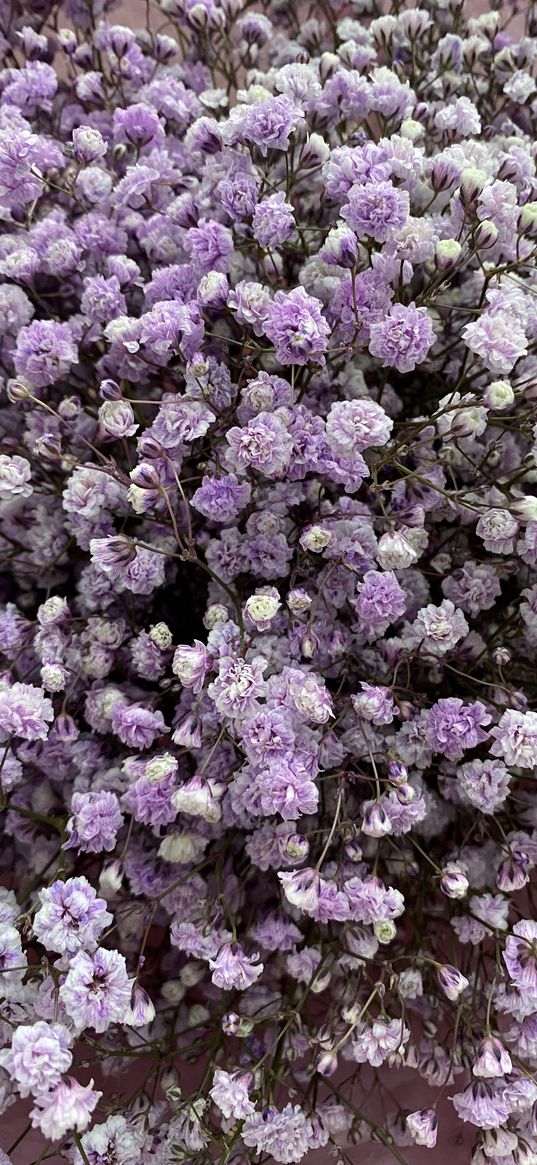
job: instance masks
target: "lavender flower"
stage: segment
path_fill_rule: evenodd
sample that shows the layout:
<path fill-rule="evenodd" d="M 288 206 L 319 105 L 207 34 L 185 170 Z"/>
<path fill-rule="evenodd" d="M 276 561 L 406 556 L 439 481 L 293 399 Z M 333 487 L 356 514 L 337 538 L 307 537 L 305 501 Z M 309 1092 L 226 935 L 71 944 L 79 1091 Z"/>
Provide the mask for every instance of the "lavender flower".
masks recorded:
<path fill-rule="evenodd" d="M 381 359 L 384 367 L 392 367 L 403 373 L 411 372 L 424 361 L 435 340 L 435 333 L 429 316 L 425 308 L 416 308 L 415 304 L 395 304 L 390 310 L 384 320 L 372 323 L 370 329 L 369 351 L 372 355 Z"/>
<path fill-rule="evenodd" d="M 40 942 L 48 949 L 64 954 L 72 955 L 81 950 L 87 950 L 95 947 L 99 937 L 112 920 L 112 915 L 107 911 L 105 902 L 96 896 L 96 892 L 84 876 L 67 879 L 66 882 L 56 881 L 50 887 L 39 892 L 40 906 L 33 920 L 34 933 Z"/>
<path fill-rule="evenodd" d="M 25 1097 L 31 1094 L 38 1097 L 57 1085 L 63 1072 L 68 1070 L 72 1062 L 71 1043 L 71 1034 L 63 1024 L 39 1021 L 32 1025 L 20 1025 L 14 1032 L 10 1048 L 0 1052 L 0 1063 L 9 1073 L 16 1082 L 20 1096 Z"/>
<path fill-rule="evenodd" d="M 97 1032 L 105 1032 L 112 1023 L 124 1022 L 126 1013 L 131 1001 L 131 986 L 127 975 L 125 958 L 117 952 L 98 947 L 91 956 L 81 949 L 71 961 L 68 973 L 60 989 L 60 999 L 67 1013 L 79 1031 L 89 1026 Z"/>

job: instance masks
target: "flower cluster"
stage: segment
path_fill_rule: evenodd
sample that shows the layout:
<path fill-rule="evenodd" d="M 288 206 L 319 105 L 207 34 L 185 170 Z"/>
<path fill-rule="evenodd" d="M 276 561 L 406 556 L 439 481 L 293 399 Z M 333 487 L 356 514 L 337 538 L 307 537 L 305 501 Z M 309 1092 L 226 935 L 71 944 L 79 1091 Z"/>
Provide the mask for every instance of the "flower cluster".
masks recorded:
<path fill-rule="evenodd" d="M 2 444 L 0 478 L 0 1112 L 19 1099 L 45 1140 L 40 1160 L 57 1151 L 73 1165 L 156 1165 L 299 1161 L 323 1146 L 339 1162 L 357 1142 L 381 1142 L 400 1162 L 413 1144 L 442 1150 L 442 1105 L 473 1128 L 473 1165 L 529 1165 L 537 1160 L 537 927 L 531 898 L 537 854 L 537 244 L 537 10 L 503 4 L 471 17 L 457 0 L 380 5 L 373 0 L 259 0 L 150 0 L 143 29 L 115 24 L 109 0 L 0 0 L 0 371 Z M 399 1101 L 399 1069 L 415 1076 L 415 1110 Z M 135 1094 L 121 1083 L 134 1063 L 138 1073 Z"/>

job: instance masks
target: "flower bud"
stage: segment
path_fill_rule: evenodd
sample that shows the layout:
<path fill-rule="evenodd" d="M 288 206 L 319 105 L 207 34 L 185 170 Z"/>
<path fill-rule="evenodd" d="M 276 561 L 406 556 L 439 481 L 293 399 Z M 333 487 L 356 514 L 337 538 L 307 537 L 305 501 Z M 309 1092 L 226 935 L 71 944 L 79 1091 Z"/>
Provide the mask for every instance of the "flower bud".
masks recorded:
<path fill-rule="evenodd" d="M 163 622 L 159 622 L 150 629 L 149 637 L 154 644 L 161 650 L 169 650 L 173 644 L 172 634 L 167 624 Z"/>
<path fill-rule="evenodd" d="M 406 1119 L 406 1126 L 415 1144 L 430 1148 L 434 1148 L 437 1140 L 438 1120 L 434 1109 L 430 1108 L 415 1111 L 409 1114 Z"/>
<path fill-rule="evenodd" d="M 331 1051 L 325 1051 L 318 1057 L 316 1064 L 316 1070 L 318 1074 L 324 1077 L 329 1077 L 333 1075 L 337 1069 L 338 1064 L 337 1055 Z"/>
<path fill-rule="evenodd" d="M 499 889 L 506 893 L 514 892 L 520 890 L 528 883 L 529 879 L 528 857 L 526 854 L 519 853 L 509 855 L 499 866 L 496 877 L 496 884 Z"/>
<path fill-rule="evenodd" d="M 473 1075 L 484 1078 L 499 1078 L 511 1072 L 512 1068 L 511 1058 L 500 1039 L 490 1035 L 483 1039 L 479 1047 L 477 1058 L 472 1068 Z"/>
<path fill-rule="evenodd" d="M 182 1001 L 186 993 L 186 989 L 183 983 L 178 979 L 172 979 L 164 982 L 161 988 L 161 994 L 167 1001 L 173 1004 L 177 1004 Z"/>
<path fill-rule="evenodd" d="M 32 394 L 30 390 L 23 382 L 16 380 L 10 380 L 7 385 L 7 396 L 9 400 L 13 404 L 28 400 L 32 398 Z"/>
<path fill-rule="evenodd" d="M 377 920 L 373 926 L 373 930 L 376 937 L 380 944 L 385 945 L 391 942 L 395 938 L 396 932 L 396 926 L 393 920 L 389 919 Z"/>
<path fill-rule="evenodd" d="M 113 379 L 104 379 L 99 386 L 99 395 L 103 401 L 116 401 L 122 399 L 122 391 L 118 384 Z"/>
<path fill-rule="evenodd" d="M 247 599 L 244 608 L 245 621 L 260 631 L 266 630 L 277 614 L 282 602 L 275 587 L 265 587 L 259 589 Z"/>
<path fill-rule="evenodd" d="M 392 825 L 389 817 L 382 805 L 377 802 L 370 802 L 363 812 L 363 818 L 361 826 L 362 832 L 371 837 L 379 838 L 392 832 Z"/>
<path fill-rule="evenodd" d="M 518 219 L 518 232 L 523 235 L 532 239 L 537 238 L 537 201 L 527 203 L 521 208 Z"/>
<path fill-rule="evenodd" d="M 298 165 L 299 169 L 302 170 L 315 168 L 325 163 L 328 159 L 330 155 L 330 148 L 322 136 L 317 133 L 312 133 L 308 137 L 300 149 Z"/>
<path fill-rule="evenodd" d="M 345 856 L 350 862 L 357 863 L 361 861 L 363 857 L 363 851 L 356 841 L 353 840 L 346 843 L 345 848 Z"/>
<path fill-rule="evenodd" d="M 489 180 L 487 173 L 474 167 L 470 167 L 463 170 L 460 182 L 460 196 L 462 205 L 468 210 L 474 209 L 479 195 L 487 184 Z"/>
<path fill-rule="evenodd" d="M 521 523 L 525 522 L 529 523 L 537 521 L 537 497 L 529 495 L 525 497 L 517 499 L 511 503 L 509 508 L 512 515 Z"/>
<path fill-rule="evenodd" d="M 399 786 L 406 783 L 408 776 L 408 771 L 406 766 L 403 762 L 395 760 L 390 760 L 388 767 L 388 778 L 391 783 Z"/>
<path fill-rule="evenodd" d="M 241 1021 L 240 1017 L 237 1013 L 232 1012 L 224 1014 L 221 1022 L 222 1026 L 222 1029 L 226 1035 L 234 1035 L 238 1032 Z"/>
<path fill-rule="evenodd" d="M 187 1021 L 188 1026 L 193 1027 L 198 1027 L 207 1023 L 210 1018 L 210 1012 L 208 1008 L 201 1004 L 195 1004 L 188 1010 Z"/>
<path fill-rule="evenodd" d="M 440 886 L 443 893 L 448 897 L 454 899 L 459 899 L 464 898 L 469 888 L 469 882 L 462 868 L 455 863 L 448 863 L 442 875 L 440 882 Z"/>
<path fill-rule="evenodd" d="M 438 968 L 437 973 L 437 978 L 440 986 L 449 1000 L 453 1002 L 458 1001 L 459 996 L 469 985 L 469 980 L 456 968 L 447 964 Z"/>
<path fill-rule="evenodd" d="M 307 631 L 302 637 L 300 641 L 300 651 L 303 658 L 310 660 L 314 657 L 319 648 L 319 640 L 311 631 Z"/>
<path fill-rule="evenodd" d="M 143 1027 L 151 1023 L 155 1016 L 155 1008 L 147 992 L 140 985 L 135 985 L 132 994 L 131 1003 L 124 1017 L 122 1022 L 133 1028 Z"/>
<path fill-rule="evenodd" d="M 203 979 L 207 969 L 201 961 L 191 960 L 180 969 L 179 976 L 180 980 L 187 989 L 194 987 Z"/>
<path fill-rule="evenodd" d="M 513 404 L 515 397 L 511 384 L 506 380 L 496 380 L 486 387 L 483 393 L 483 402 L 486 407 L 494 411 L 499 411 L 508 407 Z"/>
<path fill-rule="evenodd" d="M 477 249 L 482 250 L 492 247 L 497 241 L 499 232 L 495 224 L 490 220 L 482 220 L 476 228 L 473 234 L 473 240 Z"/>
<path fill-rule="evenodd" d="M 302 614 L 309 610 L 312 604 L 313 599 L 306 591 L 301 588 L 296 588 L 288 592 L 286 600 L 288 606 L 293 614 Z"/>
<path fill-rule="evenodd" d="M 512 657 L 511 652 L 506 646 L 498 646 L 493 650 L 492 657 L 494 663 L 500 667 L 506 667 L 510 662 Z"/>
<path fill-rule="evenodd" d="M 105 899 L 113 898 L 119 891 L 123 882 L 123 867 L 119 860 L 116 859 L 103 867 L 99 876 L 99 890 Z"/>
<path fill-rule="evenodd" d="M 53 726 L 54 734 L 60 739 L 66 741 L 73 741 L 79 738 L 79 730 L 72 716 L 66 713 L 61 713 L 56 719 Z"/>
<path fill-rule="evenodd" d="M 204 618 L 204 626 L 209 630 L 211 630 L 220 623 L 224 623 L 229 621 L 229 614 L 226 608 L 223 604 L 211 604 L 206 610 Z"/>
<path fill-rule="evenodd" d="M 445 271 L 452 269 L 458 262 L 462 253 L 462 246 L 456 239 L 444 239 L 437 242 L 435 250 L 435 259 L 438 270 Z"/>
<path fill-rule="evenodd" d="M 400 803 L 404 805 L 409 805 L 416 799 L 416 792 L 412 785 L 408 783 L 402 783 L 397 789 L 397 797 Z"/>

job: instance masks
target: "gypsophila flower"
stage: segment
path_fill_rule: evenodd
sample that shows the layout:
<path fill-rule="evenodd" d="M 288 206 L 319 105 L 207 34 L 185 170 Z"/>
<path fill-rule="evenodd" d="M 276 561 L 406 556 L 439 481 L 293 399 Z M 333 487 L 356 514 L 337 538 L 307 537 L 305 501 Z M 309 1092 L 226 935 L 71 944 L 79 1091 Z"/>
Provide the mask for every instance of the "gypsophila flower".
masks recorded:
<path fill-rule="evenodd" d="M 50 724 L 54 716 L 52 703 L 43 693 L 42 689 L 25 683 L 16 682 L 11 686 L 0 687 L 0 730 L 4 740 L 12 735 L 28 740 L 44 740 L 47 736 Z"/>
<path fill-rule="evenodd" d="M 93 1079 L 87 1086 L 82 1086 L 73 1077 L 67 1077 L 52 1089 L 37 1096 L 35 1105 L 30 1114 L 31 1125 L 35 1128 L 39 1128 L 45 1138 L 52 1140 L 60 1140 L 67 1132 L 72 1130 L 83 1131 L 90 1124 L 91 1115 L 102 1094 L 93 1088 Z"/>
<path fill-rule="evenodd" d="M 63 1073 L 68 1070 L 72 1061 L 71 1046 L 71 1034 L 63 1024 L 39 1021 L 32 1025 L 21 1025 L 14 1032 L 10 1047 L 0 1053 L 0 1064 L 15 1079 L 20 1095 L 24 1097 L 30 1095 L 39 1096 L 58 1084 Z"/>
<path fill-rule="evenodd" d="M 417 307 L 412 303 L 407 306 L 400 304 L 395 304 L 384 319 L 371 324 L 370 331 L 369 351 L 372 355 L 381 359 L 384 367 L 392 367 L 403 373 L 412 372 L 418 364 L 423 362 L 435 340 L 435 333 L 426 309 Z"/>
<path fill-rule="evenodd" d="M 537 926 L 530 911 L 537 858 L 537 712 L 533 666 L 537 637 L 537 95 L 534 5 L 452 3 L 299 5 L 298 0 L 148 0 L 136 23 L 104 0 L 11 0 L 0 21 L 4 69 L 0 89 L 0 336 L 2 371 L 0 486 L 0 1112 L 27 1101 L 36 1143 L 14 1143 L 21 1161 L 67 1154 L 73 1165 L 170 1165 L 170 1161 L 294 1162 L 360 1145 L 431 1148 L 442 1161 L 458 1140 L 475 1165 L 529 1165 L 537 1153 Z"/>
<path fill-rule="evenodd" d="M 81 950 L 92 950 L 97 944 L 98 939 L 106 927 L 112 920 L 112 915 L 107 911 L 105 902 L 96 896 L 96 892 L 85 877 L 81 876 L 61 881 L 56 881 L 49 887 L 39 892 L 40 906 L 33 920 L 33 929 L 38 939 L 47 949 L 64 954 L 72 955 Z"/>
<path fill-rule="evenodd" d="M 235 1072 L 231 1074 L 221 1069 L 217 1069 L 214 1074 L 213 1083 L 210 1092 L 211 1098 L 226 1118 L 243 1119 L 254 1112 L 254 1105 L 248 1094 L 253 1082 L 251 1074 Z"/>
<path fill-rule="evenodd" d="M 80 949 L 71 961 L 68 973 L 60 989 L 60 1000 L 78 1031 L 90 1026 L 97 1032 L 104 1032 L 113 1023 L 123 1022 L 130 1003 L 131 991 L 124 957 L 117 952 L 98 947 L 91 955 Z"/>
<path fill-rule="evenodd" d="M 11 457 L 0 453 L 0 502 L 19 497 L 28 497 L 32 491 L 32 486 L 30 485 L 31 467 L 27 459 L 17 456 Z"/>

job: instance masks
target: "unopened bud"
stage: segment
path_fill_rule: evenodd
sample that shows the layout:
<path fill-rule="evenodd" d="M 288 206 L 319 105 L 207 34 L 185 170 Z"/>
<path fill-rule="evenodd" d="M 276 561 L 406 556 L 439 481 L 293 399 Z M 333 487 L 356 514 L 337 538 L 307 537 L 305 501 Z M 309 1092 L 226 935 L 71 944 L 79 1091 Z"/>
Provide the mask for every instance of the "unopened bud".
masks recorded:
<path fill-rule="evenodd" d="M 122 393 L 118 384 L 113 379 L 104 379 L 99 386 L 99 395 L 103 401 L 116 401 L 122 399 Z"/>
<path fill-rule="evenodd" d="M 513 517 L 518 521 L 522 523 L 529 523 L 537 521 L 537 497 L 529 495 L 525 497 L 517 499 L 510 504 L 510 511 Z"/>
<path fill-rule="evenodd" d="M 460 899 L 466 896 L 469 886 L 469 882 L 463 870 L 454 863 L 449 863 L 442 876 L 440 882 L 440 886 L 443 893 L 448 897 L 454 899 Z"/>
<path fill-rule="evenodd" d="M 523 235 L 530 238 L 537 238 L 537 201 L 527 203 L 521 208 L 518 219 L 518 232 Z"/>
<path fill-rule="evenodd" d="M 387 918 L 386 920 L 376 921 L 373 926 L 375 936 L 380 944 L 384 945 L 390 943 L 395 938 L 396 932 L 396 926 L 393 920 Z"/>
<path fill-rule="evenodd" d="M 337 1055 L 331 1051 L 326 1051 L 320 1055 L 316 1063 L 316 1070 L 318 1074 L 324 1077 L 329 1077 L 333 1075 L 337 1069 L 338 1064 Z"/>
<path fill-rule="evenodd" d="M 480 250 L 492 247 L 497 241 L 499 232 L 495 224 L 490 220 L 482 220 L 474 231 L 473 238 L 476 248 Z"/>
<path fill-rule="evenodd" d="M 310 849 L 310 844 L 308 840 L 305 836 L 296 833 L 289 836 L 286 842 L 285 849 L 287 856 L 295 860 L 305 860 L 308 856 Z"/>
<path fill-rule="evenodd" d="M 483 393 L 483 402 L 486 407 L 494 411 L 499 411 L 505 409 L 514 403 L 515 395 L 512 387 L 508 380 L 496 380 L 486 387 Z"/>
<path fill-rule="evenodd" d="M 483 171 L 473 167 L 463 170 L 460 182 L 460 196 L 463 206 L 467 209 L 473 209 L 481 192 L 488 183 L 488 175 Z"/>
<path fill-rule="evenodd" d="M 456 239 L 444 239 L 437 242 L 435 250 L 435 256 L 436 264 L 439 270 L 444 271 L 451 269 L 456 265 L 462 253 L 462 246 Z"/>

